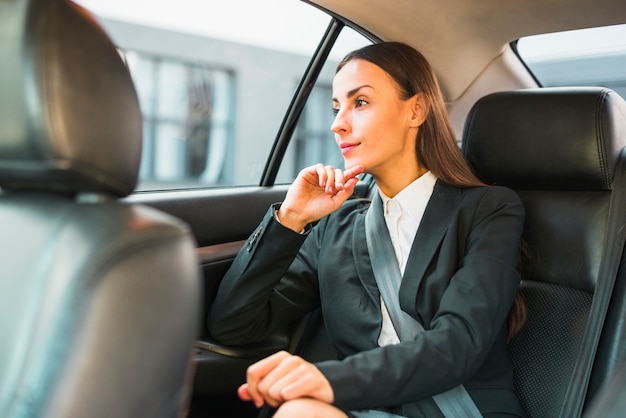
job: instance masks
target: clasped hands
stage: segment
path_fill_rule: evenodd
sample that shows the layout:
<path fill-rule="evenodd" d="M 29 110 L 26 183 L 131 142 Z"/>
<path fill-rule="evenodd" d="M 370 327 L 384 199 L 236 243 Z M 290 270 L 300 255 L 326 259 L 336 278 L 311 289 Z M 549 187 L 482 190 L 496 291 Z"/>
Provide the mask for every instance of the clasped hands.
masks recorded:
<path fill-rule="evenodd" d="M 252 365 L 248 368 L 246 376 L 247 382 L 238 388 L 238 394 L 241 399 L 247 401 L 252 401 L 258 409 L 266 404 L 275 408 L 287 401 L 302 398 L 312 398 L 330 404 L 334 401 L 334 396 L 332 387 L 326 378 L 315 365 L 282 350 Z"/>
<path fill-rule="evenodd" d="M 343 170 L 320 164 L 305 168 L 301 171 L 289 189 L 277 215 L 282 225 L 299 232 L 303 230 L 309 223 L 314 222 L 335 211 L 351 196 L 358 181 L 357 176 L 364 171 L 364 167 L 359 165 Z"/>

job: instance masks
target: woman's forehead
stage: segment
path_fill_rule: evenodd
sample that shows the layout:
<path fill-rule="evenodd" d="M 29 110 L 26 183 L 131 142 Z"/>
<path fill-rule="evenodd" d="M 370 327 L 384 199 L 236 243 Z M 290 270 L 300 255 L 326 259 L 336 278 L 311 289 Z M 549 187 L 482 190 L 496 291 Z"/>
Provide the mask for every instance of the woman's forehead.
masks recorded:
<path fill-rule="evenodd" d="M 362 59 L 354 59 L 347 62 L 336 74 L 333 81 L 333 96 L 340 95 L 342 96 L 362 86 L 366 86 L 375 90 L 382 90 L 390 87 L 395 88 L 397 87 L 395 82 L 389 74 L 377 65 Z"/>

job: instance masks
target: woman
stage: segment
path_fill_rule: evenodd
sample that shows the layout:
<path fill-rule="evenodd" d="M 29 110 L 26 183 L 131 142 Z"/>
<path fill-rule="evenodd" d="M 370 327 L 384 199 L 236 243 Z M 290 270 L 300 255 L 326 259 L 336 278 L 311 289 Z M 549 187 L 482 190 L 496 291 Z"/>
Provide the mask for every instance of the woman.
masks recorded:
<path fill-rule="evenodd" d="M 523 416 L 513 389 L 512 369 L 506 350 L 507 336 L 519 327 L 510 315 L 520 278 L 516 266 L 524 213 L 517 195 L 505 188 L 484 186 L 472 173 L 457 146 L 436 79 L 423 55 L 406 45 L 390 42 L 367 46 L 348 55 L 339 65 L 333 83 L 333 108 L 337 116 L 331 128 L 345 161 L 345 170 L 317 164 L 301 171 L 281 204 L 272 207 L 222 281 L 209 318 L 209 327 L 214 338 L 227 344 L 247 343 L 264 338 L 274 330 L 321 306 L 327 331 L 340 359 L 312 364 L 282 351 L 251 366 L 238 395 L 259 407 L 265 404 L 278 408 L 275 416 L 308 416 L 345 417 L 371 408 L 410 417 L 443 416 L 433 396 L 461 385 L 484 416 L 495 417 Z M 380 291 L 372 268 L 365 224 L 369 203 L 349 199 L 361 172 L 372 174 L 381 195 L 371 205 L 382 205 L 378 226 L 384 223 L 391 239 L 396 263 L 402 277 L 398 303 L 414 324 L 425 329 L 408 339 L 401 338 Z"/>

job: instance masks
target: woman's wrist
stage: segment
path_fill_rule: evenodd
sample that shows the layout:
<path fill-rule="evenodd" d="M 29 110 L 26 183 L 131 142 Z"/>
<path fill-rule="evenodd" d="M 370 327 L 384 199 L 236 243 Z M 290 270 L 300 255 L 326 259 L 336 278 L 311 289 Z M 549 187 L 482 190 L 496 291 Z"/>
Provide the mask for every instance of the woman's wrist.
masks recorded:
<path fill-rule="evenodd" d="M 294 231 L 299 233 L 303 233 L 306 229 L 306 228 L 310 223 L 309 221 L 304 219 L 295 212 L 288 209 L 281 205 L 279 209 L 276 211 L 275 216 L 278 222 L 282 225 Z"/>

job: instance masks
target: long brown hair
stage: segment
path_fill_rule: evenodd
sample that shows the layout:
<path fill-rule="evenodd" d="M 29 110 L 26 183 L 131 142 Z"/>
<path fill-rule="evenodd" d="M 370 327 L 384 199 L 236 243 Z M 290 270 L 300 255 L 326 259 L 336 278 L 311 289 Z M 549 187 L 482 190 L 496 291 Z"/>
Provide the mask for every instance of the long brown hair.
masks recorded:
<path fill-rule="evenodd" d="M 396 82 L 400 98 L 406 100 L 421 92 L 428 100 L 430 108 L 427 118 L 418 131 L 416 145 L 416 157 L 419 164 L 432 172 L 437 178 L 450 185 L 463 188 L 481 186 L 485 185 L 474 173 L 458 146 L 448 115 L 447 109 L 435 74 L 425 57 L 415 49 L 405 44 L 397 42 L 383 42 L 369 45 L 351 52 L 338 64 L 336 72 L 340 71 L 347 62 L 357 59 L 366 60 L 378 66 L 390 75 Z M 509 339 L 523 326 L 526 315 L 526 309 L 521 295 L 518 291 L 508 316 Z"/>
<path fill-rule="evenodd" d="M 484 185 L 474 174 L 458 147 L 453 129 L 449 121 L 448 114 L 438 82 L 430 65 L 423 55 L 413 48 L 405 44 L 397 42 L 385 42 L 369 45 L 351 52 L 338 64 L 337 72 L 348 62 L 355 59 L 360 59 L 368 61 L 378 66 L 390 75 L 395 81 L 398 87 L 400 99 L 406 100 L 418 93 L 424 93 L 430 105 L 429 113 L 425 121 L 419 128 L 416 146 L 416 152 L 418 163 L 428 169 L 438 178 L 450 185 L 461 187 L 480 186 Z"/>

